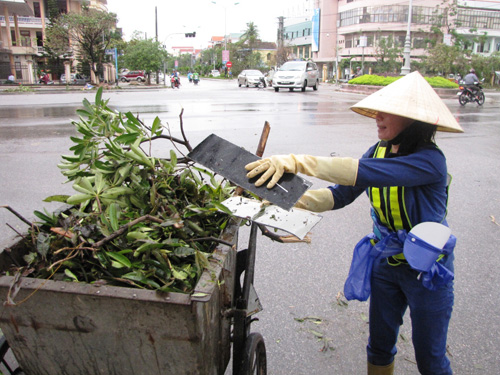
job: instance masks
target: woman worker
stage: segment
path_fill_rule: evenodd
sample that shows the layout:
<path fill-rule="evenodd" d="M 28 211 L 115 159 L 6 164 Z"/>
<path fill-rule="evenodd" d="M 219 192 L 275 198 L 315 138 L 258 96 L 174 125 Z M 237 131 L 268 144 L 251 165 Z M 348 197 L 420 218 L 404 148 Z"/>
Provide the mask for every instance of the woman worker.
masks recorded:
<path fill-rule="evenodd" d="M 247 177 L 251 178 L 263 173 L 255 183 L 258 187 L 271 178 L 267 188 L 273 188 L 284 173 L 302 173 L 335 183 L 331 187 L 306 192 L 295 206 L 317 212 L 340 209 L 354 201 L 362 192 L 366 192 L 370 200 L 374 231 L 367 237 L 369 247 L 383 247 L 390 242 L 393 256 L 378 257 L 371 268 L 371 293 L 369 313 L 369 339 L 367 347 L 368 375 L 393 374 L 397 337 L 406 309 L 410 310 L 412 326 L 412 337 L 418 369 L 421 374 L 430 375 L 452 374 L 446 351 L 447 332 L 453 304 L 453 258 L 454 236 L 450 236 L 447 253 L 440 256 L 431 271 L 423 273 L 416 270 L 406 261 L 403 251 L 405 238 L 413 227 L 422 222 L 446 223 L 448 191 L 448 176 L 445 156 L 434 142 L 435 131 L 464 132 L 444 103 L 419 72 L 413 72 L 362 100 L 350 108 L 355 112 L 375 119 L 379 140 L 360 159 L 299 155 L 273 156 L 246 165 Z M 353 262 L 351 272 L 358 266 Z"/>

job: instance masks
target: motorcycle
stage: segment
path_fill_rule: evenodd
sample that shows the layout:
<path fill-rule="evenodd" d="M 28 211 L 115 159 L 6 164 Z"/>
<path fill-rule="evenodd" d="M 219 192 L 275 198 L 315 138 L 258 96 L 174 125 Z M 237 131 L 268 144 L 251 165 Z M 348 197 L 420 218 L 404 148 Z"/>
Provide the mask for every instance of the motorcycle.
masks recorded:
<path fill-rule="evenodd" d="M 479 82 L 474 82 L 475 88 L 475 92 L 473 92 L 473 88 L 466 86 L 463 80 L 459 82 L 459 88 L 461 91 L 457 93 L 458 99 L 461 106 L 465 106 L 468 102 L 477 102 L 478 105 L 481 106 L 484 104 L 485 98 L 482 88 L 481 84 L 484 80 L 484 78 Z"/>
<path fill-rule="evenodd" d="M 41 76 L 40 75 L 39 82 L 37 83 L 41 84 L 50 85 L 54 83 L 50 78 L 48 74 L 45 74 Z"/>
<path fill-rule="evenodd" d="M 193 75 L 192 79 L 195 85 L 197 85 L 199 81 L 199 75 L 197 74 L 193 74 Z"/>
<path fill-rule="evenodd" d="M 174 88 L 179 88 L 180 86 L 180 79 L 178 77 L 174 76 L 172 76 L 171 79 L 171 87 Z"/>
<path fill-rule="evenodd" d="M 266 88 L 267 86 L 266 80 L 265 77 L 260 77 L 258 86 L 262 85 L 263 88 Z"/>

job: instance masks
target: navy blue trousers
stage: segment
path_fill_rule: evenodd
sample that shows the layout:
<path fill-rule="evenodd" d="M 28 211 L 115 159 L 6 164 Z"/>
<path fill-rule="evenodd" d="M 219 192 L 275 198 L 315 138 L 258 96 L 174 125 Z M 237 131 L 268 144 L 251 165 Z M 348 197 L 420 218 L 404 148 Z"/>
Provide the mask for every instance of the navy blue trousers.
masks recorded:
<path fill-rule="evenodd" d="M 412 326 L 412 338 L 418 369 L 421 375 L 448 375 L 452 374 L 450 362 L 446 356 L 446 346 L 448 327 L 451 316 L 454 299 L 453 288 L 453 281 L 435 291 L 427 290 L 418 279 L 418 272 L 412 269 L 407 265 L 392 266 L 387 263 L 387 258 L 376 260 L 373 270 L 371 284 L 369 327 L 370 338 L 367 348 L 368 361 L 375 365 L 387 365 L 393 362 L 397 350 L 396 345 L 400 327 L 403 323 L 403 316 L 409 306 Z M 453 254 L 442 261 L 447 268 L 453 271 Z"/>

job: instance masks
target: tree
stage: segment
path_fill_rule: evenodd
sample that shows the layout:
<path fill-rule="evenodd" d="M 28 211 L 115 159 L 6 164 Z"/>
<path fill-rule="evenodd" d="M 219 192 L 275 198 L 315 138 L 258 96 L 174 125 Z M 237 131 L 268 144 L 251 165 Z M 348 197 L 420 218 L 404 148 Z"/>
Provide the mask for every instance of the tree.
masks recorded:
<path fill-rule="evenodd" d="M 394 72 L 399 69 L 401 64 L 397 61 L 398 57 L 402 54 L 402 49 L 396 46 L 392 35 L 388 35 L 387 37 L 378 37 L 377 42 L 375 46 L 375 56 L 377 60 L 376 71 L 380 73 Z"/>
<path fill-rule="evenodd" d="M 243 44 L 247 46 L 250 50 L 251 53 L 258 41 L 259 35 L 258 29 L 256 25 L 252 22 L 249 23 L 247 23 L 247 28 L 243 35 L 241 36 L 240 41 Z"/>
<path fill-rule="evenodd" d="M 105 50 L 109 47 L 112 40 L 120 37 L 114 30 L 117 20 L 115 13 L 110 13 L 90 8 L 87 3 L 83 3 L 81 13 L 70 13 L 60 15 L 55 21 L 54 29 L 60 33 L 65 32 L 71 43 L 75 45 L 77 52 L 77 59 L 82 63 L 88 63 L 95 74 L 97 81 L 102 71 L 102 65 L 106 59 Z"/>
<path fill-rule="evenodd" d="M 164 61 L 165 63 L 168 59 L 168 54 L 163 45 L 153 39 L 132 39 L 127 45 L 124 51 L 123 62 L 126 67 L 132 70 L 144 70 L 148 76 L 148 83 L 150 83 L 150 73 L 162 70 Z"/>
<path fill-rule="evenodd" d="M 466 71 L 467 59 L 463 51 L 458 46 L 448 46 L 442 43 L 438 43 L 432 48 L 428 50 L 428 55 L 425 61 L 426 69 L 431 72 L 443 74 L 445 76 L 450 73 L 462 72 Z"/>
<path fill-rule="evenodd" d="M 244 69 L 253 68 L 258 68 L 261 64 L 261 60 L 260 53 L 253 51 L 259 41 L 259 37 L 258 30 L 254 23 L 251 22 L 247 24 L 247 29 L 241 37 L 239 41 L 232 46 L 230 46 L 231 54 L 234 58 L 232 59 L 233 65 L 233 74 Z"/>

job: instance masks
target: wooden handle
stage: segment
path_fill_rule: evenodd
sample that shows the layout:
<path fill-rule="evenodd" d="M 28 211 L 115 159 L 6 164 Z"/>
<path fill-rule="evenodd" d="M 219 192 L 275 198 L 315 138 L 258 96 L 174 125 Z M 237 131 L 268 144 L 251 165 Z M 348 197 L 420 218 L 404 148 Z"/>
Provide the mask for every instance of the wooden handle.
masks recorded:
<path fill-rule="evenodd" d="M 257 156 L 262 157 L 263 154 L 266 146 L 267 141 L 270 131 L 270 126 L 269 124 L 266 120 L 261 134 L 261 138 L 260 138 L 256 153 Z M 238 196 L 242 194 L 244 190 L 242 187 L 238 186 L 235 190 L 234 195 Z"/>
<path fill-rule="evenodd" d="M 269 124 L 266 120 L 264 126 L 261 136 L 256 153 L 257 156 L 262 157 L 266 146 L 267 141 L 270 131 L 270 126 Z"/>

